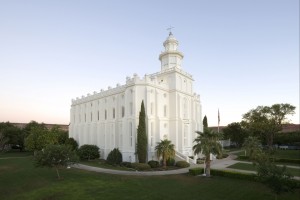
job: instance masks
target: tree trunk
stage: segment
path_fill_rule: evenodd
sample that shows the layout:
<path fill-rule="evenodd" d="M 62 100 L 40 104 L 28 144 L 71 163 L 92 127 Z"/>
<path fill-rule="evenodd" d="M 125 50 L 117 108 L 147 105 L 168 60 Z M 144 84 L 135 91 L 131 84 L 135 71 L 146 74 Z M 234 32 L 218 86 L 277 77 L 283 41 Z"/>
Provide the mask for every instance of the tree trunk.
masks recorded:
<path fill-rule="evenodd" d="M 55 167 L 57 174 L 58 179 L 60 179 L 60 177 L 59 172 L 57 167 Z"/>
<path fill-rule="evenodd" d="M 206 168 L 205 173 L 206 171 L 206 177 L 210 177 L 210 166 L 211 160 L 210 162 L 210 157 L 209 155 L 206 159 Z"/>
<path fill-rule="evenodd" d="M 163 168 L 166 168 L 167 163 L 166 165 L 166 160 L 167 159 L 163 158 Z"/>

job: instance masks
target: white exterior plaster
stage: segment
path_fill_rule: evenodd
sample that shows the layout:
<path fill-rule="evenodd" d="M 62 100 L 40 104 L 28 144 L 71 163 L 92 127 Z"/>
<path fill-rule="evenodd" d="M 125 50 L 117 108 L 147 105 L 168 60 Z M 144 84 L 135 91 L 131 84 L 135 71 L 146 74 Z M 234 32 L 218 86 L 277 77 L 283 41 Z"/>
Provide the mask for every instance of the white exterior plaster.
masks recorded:
<path fill-rule="evenodd" d="M 178 42 L 171 33 L 164 43 L 165 51 L 160 54 L 159 58 L 162 64 L 159 72 L 145 76 L 141 78 L 135 74 L 131 77 L 126 77 L 126 84 L 122 85 L 117 84 L 116 88 L 110 88 L 105 91 L 95 92 L 91 95 L 83 96 L 72 101 L 70 116 L 69 137 L 73 137 L 80 145 L 87 144 L 95 144 L 100 148 L 101 154 L 101 158 L 106 158 L 109 152 L 114 148 L 119 148 L 123 156 L 123 161 L 136 162 L 135 148 L 136 144 L 137 128 L 139 121 L 139 114 L 142 100 L 144 101 L 146 114 L 146 123 L 148 139 L 148 160 L 157 159 L 155 155 L 155 145 L 161 140 L 166 138 L 172 141 L 177 151 L 182 154 L 189 156 L 193 155 L 192 148 L 196 135 L 195 131 L 198 130 L 202 131 L 202 125 L 201 121 L 202 117 L 201 110 L 200 96 L 193 92 L 193 80 L 192 76 L 181 69 L 181 62 L 183 58 L 183 54 L 177 50 Z"/>

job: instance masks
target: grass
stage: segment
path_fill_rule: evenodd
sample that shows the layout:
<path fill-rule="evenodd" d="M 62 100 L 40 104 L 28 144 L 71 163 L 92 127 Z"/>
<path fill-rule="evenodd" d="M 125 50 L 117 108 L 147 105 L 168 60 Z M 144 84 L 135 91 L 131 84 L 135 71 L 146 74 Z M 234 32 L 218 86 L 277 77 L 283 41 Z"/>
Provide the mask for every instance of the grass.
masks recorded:
<path fill-rule="evenodd" d="M 32 160 L 34 158 L 26 156 L 20 159 L 13 158 L 5 159 L 0 159 L 0 199 L 12 200 L 13 199 L 32 200 L 39 199 L 43 200 L 86 199 L 103 199 L 107 200 L 116 199 L 120 200 L 125 199 L 140 199 L 145 200 L 152 199 L 178 200 L 176 199 L 203 200 L 207 199 L 214 200 L 220 199 L 227 200 L 238 199 L 249 200 L 254 199 L 273 200 L 274 196 L 269 189 L 260 183 L 221 177 L 206 178 L 183 175 L 157 176 L 127 176 L 103 174 L 75 169 L 67 169 L 61 170 L 62 179 L 57 181 L 55 170 L 46 168 L 34 168 Z M 300 194 L 298 189 L 295 193 L 287 193 L 282 195 L 277 199 L 286 200 L 297 200 Z"/>
<path fill-rule="evenodd" d="M 252 171 L 256 171 L 256 169 L 254 165 L 249 163 L 245 163 L 239 162 L 238 163 L 228 166 L 227 168 L 237 169 L 244 170 Z M 300 177 L 300 169 L 292 168 L 288 168 L 287 166 L 287 171 L 291 173 L 293 176 L 297 176 Z"/>

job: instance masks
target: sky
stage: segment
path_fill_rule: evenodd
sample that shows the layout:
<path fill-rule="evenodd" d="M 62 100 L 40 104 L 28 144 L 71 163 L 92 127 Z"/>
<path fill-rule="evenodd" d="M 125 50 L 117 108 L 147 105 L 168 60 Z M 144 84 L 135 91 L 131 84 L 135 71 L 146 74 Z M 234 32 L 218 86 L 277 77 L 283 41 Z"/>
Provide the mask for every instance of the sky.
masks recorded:
<path fill-rule="evenodd" d="M 142 76 L 160 71 L 159 53 L 164 50 L 163 43 L 168 35 L 167 27 L 173 26 L 173 34 L 179 42 L 179 50 L 184 53 L 182 69 L 194 76 L 194 92 L 200 94 L 202 106 L 202 114 L 207 116 L 209 126 L 218 126 L 218 108 L 220 113 L 220 125 L 242 121 L 242 115 L 260 105 L 270 106 L 276 103 L 289 103 L 297 107 L 295 115 L 289 117 L 291 123 L 299 123 L 299 0 L 291 0 L 157 0 L 112 0 L 108 1 L 96 0 L 0 0 L 0 121 L 21 122 L 25 123 L 34 120 L 38 122 L 61 124 L 69 124 L 69 115 L 71 104 L 71 99 L 108 88 L 108 86 L 115 87 L 117 83 L 125 84 L 126 76 L 131 76 L 135 73 Z"/>

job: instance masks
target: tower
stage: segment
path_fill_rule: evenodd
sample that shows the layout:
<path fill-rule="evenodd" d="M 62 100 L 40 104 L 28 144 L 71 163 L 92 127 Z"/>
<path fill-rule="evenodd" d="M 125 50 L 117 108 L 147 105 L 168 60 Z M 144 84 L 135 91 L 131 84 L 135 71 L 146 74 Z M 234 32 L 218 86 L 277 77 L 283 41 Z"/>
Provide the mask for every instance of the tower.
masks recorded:
<path fill-rule="evenodd" d="M 162 71 L 176 67 L 177 68 L 181 69 L 181 62 L 184 56 L 181 52 L 177 50 L 178 46 L 178 42 L 171 32 L 170 31 L 169 35 L 166 40 L 163 44 L 166 50 L 159 55 L 159 59 L 161 62 L 161 71 Z"/>

